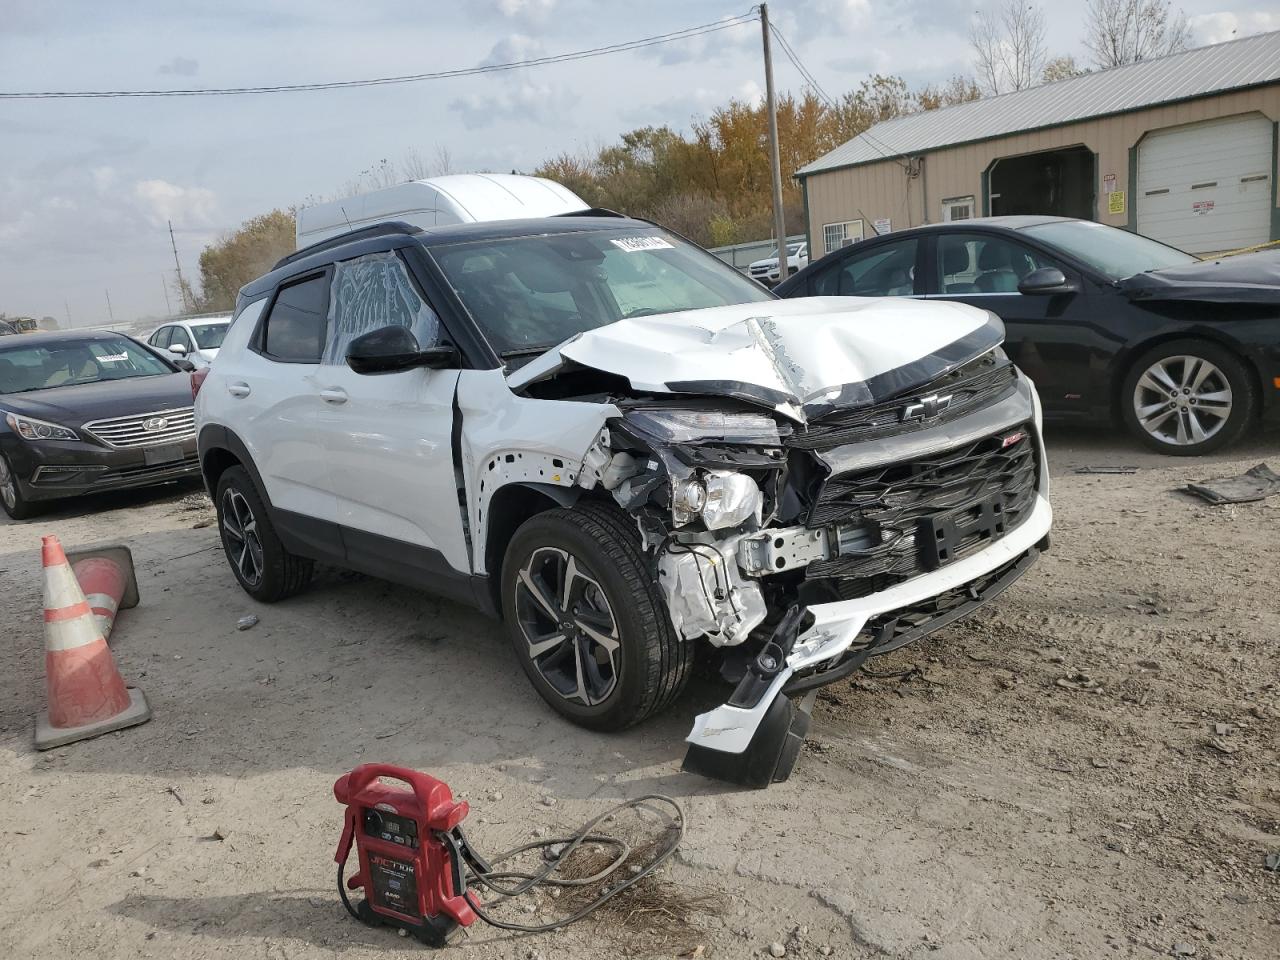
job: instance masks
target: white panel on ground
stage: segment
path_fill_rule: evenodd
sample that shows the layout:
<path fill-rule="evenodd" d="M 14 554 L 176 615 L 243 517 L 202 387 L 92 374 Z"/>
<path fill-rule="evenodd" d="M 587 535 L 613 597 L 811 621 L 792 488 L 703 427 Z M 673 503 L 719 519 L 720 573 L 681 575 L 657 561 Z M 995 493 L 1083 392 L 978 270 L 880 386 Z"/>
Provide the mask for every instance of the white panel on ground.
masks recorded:
<path fill-rule="evenodd" d="M 1269 239 L 1272 202 L 1273 122 L 1260 114 L 1252 113 L 1155 131 L 1144 138 L 1138 149 L 1137 193 L 1133 199 L 1137 212 L 1137 232 L 1193 253 L 1220 252 L 1265 242 Z"/>

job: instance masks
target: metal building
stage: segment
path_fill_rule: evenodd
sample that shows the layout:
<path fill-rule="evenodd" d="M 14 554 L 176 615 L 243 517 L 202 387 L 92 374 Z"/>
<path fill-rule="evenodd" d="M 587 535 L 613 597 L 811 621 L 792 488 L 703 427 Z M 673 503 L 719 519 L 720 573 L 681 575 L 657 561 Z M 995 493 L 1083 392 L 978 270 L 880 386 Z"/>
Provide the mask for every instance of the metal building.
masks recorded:
<path fill-rule="evenodd" d="M 797 171 L 804 191 L 811 258 L 876 234 L 926 223 L 1003 214 L 1048 214 L 1086 218 L 1133 230 L 1196 253 L 1226 251 L 1280 238 L 1276 183 L 1280 112 L 1280 30 L 1101 71 L 1021 91 L 884 121 Z"/>

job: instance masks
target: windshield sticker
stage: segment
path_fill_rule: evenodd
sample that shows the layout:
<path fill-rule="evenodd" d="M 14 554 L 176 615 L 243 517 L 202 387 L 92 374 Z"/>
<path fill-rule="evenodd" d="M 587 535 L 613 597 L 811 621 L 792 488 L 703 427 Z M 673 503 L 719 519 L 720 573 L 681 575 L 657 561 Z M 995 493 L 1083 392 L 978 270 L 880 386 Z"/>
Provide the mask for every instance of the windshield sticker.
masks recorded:
<path fill-rule="evenodd" d="M 119 353 L 121 354 L 105 355 L 96 358 L 101 362 L 123 362 L 128 360 L 128 356 L 127 353 Z"/>
<path fill-rule="evenodd" d="M 651 236 L 639 236 L 610 239 L 612 244 L 626 252 L 638 252 L 647 250 L 666 249 L 674 249 L 674 245 L 661 237 Z"/>

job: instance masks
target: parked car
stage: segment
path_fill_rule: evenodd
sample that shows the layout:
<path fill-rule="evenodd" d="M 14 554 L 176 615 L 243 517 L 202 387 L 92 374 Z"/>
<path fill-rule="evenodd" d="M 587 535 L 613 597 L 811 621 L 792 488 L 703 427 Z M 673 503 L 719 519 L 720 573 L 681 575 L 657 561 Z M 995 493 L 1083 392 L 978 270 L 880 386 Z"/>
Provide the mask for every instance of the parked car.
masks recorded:
<path fill-rule="evenodd" d="M 187 359 L 197 368 L 207 366 L 216 357 L 230 320 L 230 314 L 188 318 L 166 324 L 158 328 L 146 341 L 152 346 L 164 350 L 175 356 Z"/>
<path fill-rule="evenodd" d="M 0 341 L 0 504 L 12 519 L 25 519 L 35 512 L 40 502 L 108 490 L 152 485 L 195 475 L 198 469 L 193 422 L 191 373 L 133 338 L 109 332 L 44 332 Z"/>
<path fill-rule="evenodd" d="M 748 267 L 748 276 L 769 287 L 776 285 L 780 281 L 779 252 L 776 247 L 769 257 L 750 263 Z M 808 265 L 808 254 L 807 243 L 803 241 L 787 244 L 788 264 L 791 275 Z"/>
<path fill-rule="evenodd" d="M 1144 444 L 1164 454 L 1199 455 L 1231 443 L 1255 424 L 1280 425 L 1280 251 L 1206 261 L 1133 233 L 1089 221 L 1062 218 L 1021 216 L 967 220 L 900 231 L 833 252 L 777 287 L 782 297 L 822 295 L 895 296 L 953 300 L 994 311 L 1006 322 L 1008 355 L 1037 384 L 1047 418 L 1084 423 L 1121 422 Z"/>
<path fill-rule="evenodd" d="M 199 452 L 232 573 L 250 597 L 272 602 L 304 589 L 318 560 L 434 591 L 502 617 L 518 659 L 538 693 L 567 719 L 595 729 L 625 728 L 670 705 L 688 679 L 697 643 L 720 649 L 737 688 L 727 704 L 697 718 L 689 761 L 696 769 L 786 776 L 808 714 L 789 698 L 848 675 L 866 659 L 912 642 L 975 608 L 1025 573 L 1047 541 L 1051 518 L 1035 391 L 1001 352 L 1002 324 L 993 314 L 960 304 L 827 298 L 781 301 L 705 251 L 652 224 L 616 216 L 571 216 L 419 229 L 402 223 L 378 225 L 300 250 L 243 289 L 216 365 L 196 373 Z"/>

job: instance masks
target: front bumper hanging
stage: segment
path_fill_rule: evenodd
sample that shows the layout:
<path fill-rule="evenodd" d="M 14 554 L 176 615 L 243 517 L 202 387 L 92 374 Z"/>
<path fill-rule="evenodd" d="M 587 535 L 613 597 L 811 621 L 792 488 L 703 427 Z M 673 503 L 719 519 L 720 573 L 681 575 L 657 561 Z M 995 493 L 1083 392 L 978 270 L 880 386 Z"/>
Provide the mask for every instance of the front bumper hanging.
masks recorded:
<path fill-rule="evenodd" d="M 886 654 L 950 624 L 1001 593 L 1032 566 L 1052 524 L 1052 509 L 1047 499 L 1038 495 L 1031 515 L 1015 529 L 980 552 L 890 588 L 861 598 L 788 610 L 773 637 L 752 663 L 730 700 L 695 719 L 684 764 L 685 770 L 748 786 L 763 787 L 790 777 L 809 724 L 809 714 L 817 688 L 849 676 L 871 657 Z M 867 641 L 850 653 L 856 639 L 868 633 Z M 801 633 L 800 628 L 807 612 L 813 623 Z M 951 593 L 951 603 L 938 602 Z"/>

